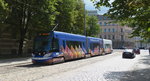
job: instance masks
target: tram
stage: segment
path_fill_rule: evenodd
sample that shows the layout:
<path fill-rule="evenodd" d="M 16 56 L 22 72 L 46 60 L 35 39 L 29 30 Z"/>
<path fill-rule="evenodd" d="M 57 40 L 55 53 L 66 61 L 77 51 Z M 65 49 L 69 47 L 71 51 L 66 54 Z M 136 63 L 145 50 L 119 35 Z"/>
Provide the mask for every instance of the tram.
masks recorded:
<path fill-rule="evenodd" d="M 44 63 L 49 64 L 63 62 L 69 60 L 77 59 L 82 58 L 94 56 L 99 55 L 101 55 L 105 53 L 111 53 L 112 51 L 112 44 L 111 40 L 106 40 L 99 38 L 92 37 L 88 37 L 81 35 L 74 34 L 62 32 L 56 31 L 52 31 L 49 33 L 41 33 L 35 38 L 33 48 L 32 58 L 32 62 L 33 64 L 40 63 Z"/>
<path fill-rule="evenodd" d="M 112 43 L 112 41 L 107 39 L 103 39 L 103 44 L 104 52 L 105 54 L 109 54 L 109 53 L 113 52 Z"/>

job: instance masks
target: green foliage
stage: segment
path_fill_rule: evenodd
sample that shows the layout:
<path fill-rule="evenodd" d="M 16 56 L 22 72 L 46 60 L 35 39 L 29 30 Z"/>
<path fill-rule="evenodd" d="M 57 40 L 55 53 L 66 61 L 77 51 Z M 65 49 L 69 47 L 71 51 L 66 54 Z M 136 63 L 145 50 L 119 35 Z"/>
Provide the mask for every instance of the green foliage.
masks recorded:
<path fill-rule="evenodd" d="M 92 36 L 96 37 L 98 34 L 100 30 L 100 27 L 98 23 L 98 18 L 95 16 L 88 16 L 87 21 L 87 34 L 88 36 Z"/>
<path fill-rule="evenodd" d="M 9 15 L 8 13 L 7 17 L 5 21 L 5 24 L 8 24 L 7 31 L 9 31 L 11 32 L 13 36 L 17 37 L 19 40 L 19 49 L 18 53 L 21 55 L 22 54 L 23 42 L 28 36 L 33 37 L 30 35 L 34 35 L 35 33 L 35 32 L 48 30 L 52 29 L 52 25 L 54 25 L 55 16 L 56 16 L 58 12 L 57 12 L 55 7 L 57 4 L 57 2 L 58 0 L 26 0 L 6 0 L 7 5 L 9 9 Z M 5 8 L 4 10 L 6 10 Z"/>
<path fill-rule="evenodd" d="M 77 12 L 77 16 L 75 26 L 74 24 L 74 29 L 73 33 L 78 34 L 83 34 L 84 36 L 84 14 L 85 16 L 84 12 L 85 13 L 83 1 L 82 0 L 78 0 L 76 7 Z"/>
<path fill-rule="evenodd" d="M 150 0 L 115 0 L 110 4 L 109 5 L 110 9 L 109 10 L 106 14 L 108 16 L 112 18 L 112 19 L 116 19 L 116 20 L 124 25 L 127 25 L 133 28 L 133 30 L 134 30 L 132 34 L 134 35 L 132 36 L 139 36 L 145 38 L 150 38 L 150 30 L 149 32 L 150 24 Z M 98 7 L 102 5 L 103 6 L 108 6 L 108 5 L 104 3 L 109 3 L 108 1 L 110 0 L 100 0 L 97 4 Z"/>
<path fill-rule="evenodd" d="M 59 24 L 56 30 L 72 33 L 83 34 L 84 32 L 84 5 L 82 1 L 83 0 L 0 0 L 0 27 L 3 26 L 3 28 L 4 29 L 0 28 L 0 32 L 3 31 L 11 33 L 11 35 L 15 38 L 19 40 L 19 49 L 18 53 L 22 55 L 23 43 L 25 40 L 26 39 L 32 38 L 38 32 L 50 32 L 56 24 Z M 95 30 L 99 30 L 97 24 L 97 20 L 93 17 L 86 18 L 87 20 L 86 24 L 87 28 L 87 32 L 93 32 L 88 34 L 91 36 L 95 36 L 98 32 Z M 92 20 L 92 24 L 91 22 Z"/>
<path fill-rule="evenodd" d="M 75 31 L 74 25 L 75 27 L 76 20 L 78 16 L 78 11 L 76 7 L 77 7 L 78 2 L 75 0 L 61 0 L 63 1 L 58 3 L 59 5 L 57 7 L 57 11 L 61 14 L 57 15 L 56 22 L 57 23 L 59 24 L 57 30 L 65 32 L 73 33 L 73 31 Z"/>
<path fill-rule="evenodd" d="M 9 11 L 7 3 L 6 4 L 5 0 L 0 0 L 0 37 L 5 30 L 6 32 L 6 28 L 7 26 L 8 25 L 4 24 L 5 20 L 7 17 Z"/>
<path fill-rule="evenodd" d="M 98 9 L 100 9 L 101 5 L 102 6 L 110 7 L 111 5 L 110 0 L 98 0 L 100 1 L 96 0 L 91 0 L 94 4 L 95 2 L 95 7 Z"/>
<path fill-rule="evenodd" d="M 8 13 L 8 8 L 6 7 L 8 7 L 6 2 L 4 0 L 0 0 L 0 23 L 3 23 L 6 18 L 8 14 L 7 11 Z"/>
<path fill-rule="evenodd" d="M 59 13 L 56 10 L 55 6 L 57 5 L 57 0 L 50 0 L 52 1 L 46 0 L 25 0 L 27 1 L 21 0 L 15 0 L 13 1 L 9 1 L 7 2 L 9 6 L 11 9 L 11 11 L 6 23 L 10 24 L 10 27 L 18 28 L 17 29 L 16 31 L 22 33 L 20 32 L 26 31 L 26 33 L 30 32 L 35 33 L 33 32 L 38 32 L 48 30 L 49 32 L 52 28 L 54 24 L 55 16 Z M 14 31 L 13 29 L 12 31 Z"/>
<path fill-rule="evenodd" d="M 98 34 L 99 28 L 98 23 L 97 25 L 98 21 L 97 18 L 93 16 L 91 17 L 87 16 L 87 14 L 85 14 L 84 5 L 82 1 L 83 0 L 63 0 L 62 3 L 61 1 L 57 7 L 58 12 L 61 13 L 57 16 L 56 21 L 56 23 L 60 24 L 59 25 L 57 29 L 55 30 L 64 31 L 62 32 L 67 32 L 76 34 L 80 34 L 84 35 L 84 15 L 86 15 L 86 29 L 88 33 L 89 36 L 94 36 Z M 92 23 L 90 22 L 93 21 Z"/>

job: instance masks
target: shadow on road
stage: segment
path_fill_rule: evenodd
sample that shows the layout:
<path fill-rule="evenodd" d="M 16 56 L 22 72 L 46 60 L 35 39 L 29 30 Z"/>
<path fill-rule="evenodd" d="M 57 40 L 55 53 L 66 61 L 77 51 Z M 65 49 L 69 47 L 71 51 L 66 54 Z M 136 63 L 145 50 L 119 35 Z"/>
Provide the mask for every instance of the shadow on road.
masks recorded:
<path fill-rule="evenodd" d="M 105 74 L 104 75 L 105 79 L 107 79 L 109 81 L 150 81 L 150 76 L 149 78 L 150 74 L 150 69 L 144 69 L 140 70 L 129 71 L 119 72 L 112 72 Z"/>
<path fill-rule="evenodd" d="M 44 64 L 40 63 L 36 64 L 28 64 L 18 65 L 15 67 L 24 67 L 29 68 L 40 67 L 53 66 L 65 63 L 66 62 L 60 62 L 62 63 L 49 64 Z"/>
<path fill-rule="evenodd" d="M 115 72 L 111 72 L 104 74 L 105 79 L 107 79 L 109 81 L 150 81 L 150 55 L 146 55 L 142 56 L 139 60 L 137 65 L 141 64 L 139 65 L 141 65 L 140 68 L 136 68 L 135 66 L 136 70 L 128 71 L 120 71 L 116 72 L 115 70 Z"/>
<path fill-rule="evenodd" d="M 150 55 L 145 55 L 145 57 L 144 55 L 142 59 L 140 59 L 140 63 L 148 65 L 150 65 Z"/>
<path fill-rule="evenodd" d="M 45 64 L 26 64 L 24 65 L 18 65 L 15 67 L 24 67 L 31 68 L 36 67 L 40 67 L 49 66 Z"/>
<path fill-rule="evenodd" d="M 31 59 L 29 58 L 13 58 L 15 59 L 10 59 L 0 60 L 0 63 L 8 63 L 12 62 L 25 61 Z"/>

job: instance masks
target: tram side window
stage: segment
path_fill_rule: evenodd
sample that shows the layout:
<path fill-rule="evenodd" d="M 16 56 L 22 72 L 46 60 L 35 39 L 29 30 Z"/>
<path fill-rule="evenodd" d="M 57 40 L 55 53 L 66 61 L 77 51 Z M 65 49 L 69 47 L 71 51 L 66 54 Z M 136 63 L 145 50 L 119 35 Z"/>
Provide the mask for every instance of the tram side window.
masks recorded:
<path fill-rule="evenodd" d="M 65 49 L 65 41 L 63 41 L 63 46 Z"/>
<path fill-rule="evenodd" d="M 105 44 L 105 48 L 111 48 L 111 45 L 109 44 Z"/>
<path fill-rule="evenodd" d="M 72 45 L 73 48 L 78 47 L 80 46 L 81 48 L 82 43 L 78 41 L 67 41 L 66 43 L 70 49 Z"/>
<path fill-rule="evenodd" d="M 91 50 L 95 50 L 93 49 L 98 47 L 99 49 L 99 43 L 91 43 L 90 46 Z"/>

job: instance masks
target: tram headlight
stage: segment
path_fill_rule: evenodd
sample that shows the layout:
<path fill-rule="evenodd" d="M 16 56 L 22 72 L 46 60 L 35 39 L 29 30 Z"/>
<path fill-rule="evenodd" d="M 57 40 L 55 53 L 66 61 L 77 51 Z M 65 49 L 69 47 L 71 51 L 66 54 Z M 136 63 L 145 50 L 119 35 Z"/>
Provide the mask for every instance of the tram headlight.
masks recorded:
<path fill-rule="evenodd" d="M 32 53 L 32 57 L 36 56 L 34 55 L 36 54 Z"/>
<path fill-rule="evenodd" d="M 44 56 L 46 53 L 47 52 L 43 52 Z"/>
<path fill-rule="evenodd" d="M 37 53 L 40 55 L 41 55 L 41 53 Z"/>
<path fill-rule="evenodd" d="M 52 53 L 47 53 L 49 54 L 45 54 L 44 57 L 48 57 L 52 55 Z"/>

